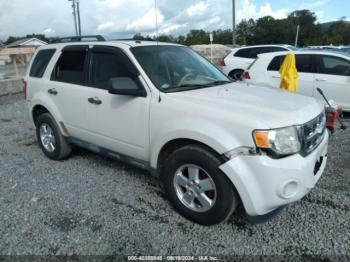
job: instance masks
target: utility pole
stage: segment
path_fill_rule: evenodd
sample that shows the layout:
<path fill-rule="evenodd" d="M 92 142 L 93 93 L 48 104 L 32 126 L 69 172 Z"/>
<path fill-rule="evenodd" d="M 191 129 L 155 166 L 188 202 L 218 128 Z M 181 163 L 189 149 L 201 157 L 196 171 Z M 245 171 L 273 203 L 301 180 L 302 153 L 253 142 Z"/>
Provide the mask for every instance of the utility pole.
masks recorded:
<path fill-rule="evenodd" d="M 298 47 L 298 41 L 299 37 L 300 25 L 298 25 L 297 28 L 297 30 L 295 42 L 295 47 Z"/>
<path fill-rule="evenodd" d="M 72 2 L 73 15 L 75 31 L 77 37 L 80 37 L 81 35 L 81 30 L 80 15 L 79 4 L 79 0 L 67 0 L 71 2 Z"/>
<path fill-rule="evenodd" d="M 80 5 L 79 0 L 76 0 L 77 8 L 78 25 L 78 31 L 80 38 L 82 35 L 81 30 L 81 26 L 80 11 Z"/>
<path fill-rule="evenodd" d="M 233 47 L 237 46 L 236 45 L 236 15 L 235 0 L 232 0 L 232 13 L 233 29 L 233 39 L 232 44 L 233 42 Z"/>

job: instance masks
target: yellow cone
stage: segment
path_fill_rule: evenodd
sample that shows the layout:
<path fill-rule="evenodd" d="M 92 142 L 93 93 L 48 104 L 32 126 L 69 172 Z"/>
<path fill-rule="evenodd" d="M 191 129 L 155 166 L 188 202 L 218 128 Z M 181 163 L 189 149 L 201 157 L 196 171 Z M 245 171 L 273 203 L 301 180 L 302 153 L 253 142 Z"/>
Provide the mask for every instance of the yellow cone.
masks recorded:
<path fill-rule="evenodd" d="M 298 82 L 298 72 L 296 67 L 296 63 L 295 54 L 293 53 L 289 53 L 285 58 L 282 64 L 279 73 L 280 71 L 281 79 L 281 83 L 280 88 L 291 92 L 298 92 L 299 87 Z"/>

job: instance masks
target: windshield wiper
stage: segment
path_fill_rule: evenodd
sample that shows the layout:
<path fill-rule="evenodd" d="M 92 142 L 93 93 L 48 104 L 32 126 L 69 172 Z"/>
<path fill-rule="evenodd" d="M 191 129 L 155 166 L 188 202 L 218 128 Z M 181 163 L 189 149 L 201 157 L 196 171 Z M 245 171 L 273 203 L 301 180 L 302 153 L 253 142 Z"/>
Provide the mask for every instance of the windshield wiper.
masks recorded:
<path fill-rule="evenodd" d="M 225 81 L 216 81 L 203 84 L 185 84 L 168 88 L 163 90 L 163 91 L 167 93 L 174 92 L 188 91 L 198 89 L 211 87 L 225 84 L 232 83 L 232 82 L 227 80 Z"/>
<path fill-rule="evenodd" d="M 220 81 L 216 81 L 208 83 L 208 85 L 215 85 L 213 86 L 219 85 L 228 84 L 233 82 L 226 80 L 222 80 Z"/>

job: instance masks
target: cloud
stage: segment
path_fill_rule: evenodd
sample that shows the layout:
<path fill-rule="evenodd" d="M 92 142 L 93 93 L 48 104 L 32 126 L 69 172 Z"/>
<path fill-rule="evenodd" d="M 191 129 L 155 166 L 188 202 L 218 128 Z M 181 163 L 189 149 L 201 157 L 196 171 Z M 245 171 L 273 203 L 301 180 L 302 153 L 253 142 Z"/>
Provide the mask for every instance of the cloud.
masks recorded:
<path fill-rule="evenodd" d="M 52 36 L 55 35 L 56 31 L 55 30 L 51 28 L 48 28 L 44 30 L 43 31 L 42 33 L 48 36 Z"/>
<path fill-rule="evenodd" d="M 242 0 L 237 12 L 237 22 L 241 21 L 243 19 L 247 19 L 251 18 L 256 19 L 265 16 L 271 16 L 277 19 L 279 19 L 286 18 L 288 14 L 289 10 L 287 9 L 279 9 L 274 11 L 270 3 L 267 3 L 263 5 L 258 8 L 257 7 L 251 0 Z"/>
<path fill-rule="evenodd" d="M 103 34 L 108 38 L 124 38 L 129 37 L 136 33 L 149 34 L 155 34 L 155 16 L 156 12 L 153 0 L 80 0 L 82 28 L 83 34 Z M 71 2 L 63 0 L 51 0 L 41 1 L 39 6 L 36 0 L 14 0 L 8 1 L 0 0 L 0 39 L 6 40 L 9 35 L 19 36 L 28 34 L 44 32 L 49 35 L 54 34 L 58 36 L 66 36 L 75 34 L 72 12 Z M 158 18 L 159 32 L 165 34 L 185 34 L 191 29 L 198 29 L 211 30 L 232 28 L 232 0 L 158 0 Z M 237 23 L 243 19 L 256 18 L 268 15 L 278 18 L 284 18 L 290 10 L 286 9 L 275 9 L 269 2 L 259 6 L 255 0 L 239 0 L 237 4 Z M 40 19 L 37 18 L 40 13 Z"/>
<path fill-rule="evenodd" d="M 202 1 L 197 3 L 188 7 L 186 11 L 187 13 L 190 17 L 194 16 L 198 14 L 200 14 L 206 11 L 208 7 L 208 5 Z"/>
<path fill-rule="evenodd" d="M 129 24 L 127 25 L 126 30 L 131 31 L 146 31 L 148 32 L 155 29 L 156 23 L 156 15 L 157 17 L 158 25 L 162 24 L 164 20 L 164 17 L 160 11 L 155 9 L 156 8 L 152 8 L 143 16 L 135 20 Z"/>
<path fill-rule="evenodd" d="M 115 25 L 113 22 L 109 21 L 108 21 L 104 23 L 103 23 L 99 25 L 98 24 L 97 31 L 102 32 L 110 32 L 114 30 L 112 29 L 116 26 Z"/>

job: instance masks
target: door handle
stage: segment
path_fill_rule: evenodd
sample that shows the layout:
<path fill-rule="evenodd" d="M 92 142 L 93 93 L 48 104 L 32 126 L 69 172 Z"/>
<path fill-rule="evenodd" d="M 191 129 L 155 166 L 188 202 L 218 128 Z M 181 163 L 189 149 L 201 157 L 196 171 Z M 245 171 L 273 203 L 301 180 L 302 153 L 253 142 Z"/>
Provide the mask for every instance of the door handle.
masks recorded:
<path fill-rule="evenodd" d="M 314 79 L 318 82 L 326 82 L 326 79 L 315 78 L 317 79 Z"/>
<path fill-rule="evenodd" d="M 56 95 L 59 93 L 55 90 L 57 89 L 51 88 L 53 89 L 49 89 L 48 92 L 48 93 L 52 95 Z"/>
<path fill-rule="evenodd" d="M 272 78 L 276 79 L 280 79 L 280 77 L 278 76 L 272 76 Z"/>
<path fill-rule="evenodd" d="M 88 98 L 88 102 L 92 104 L 99 105 L 103 104 L 102 103 L 102 101 L 97 97 L 90 97 L 92 98 Z"/>

